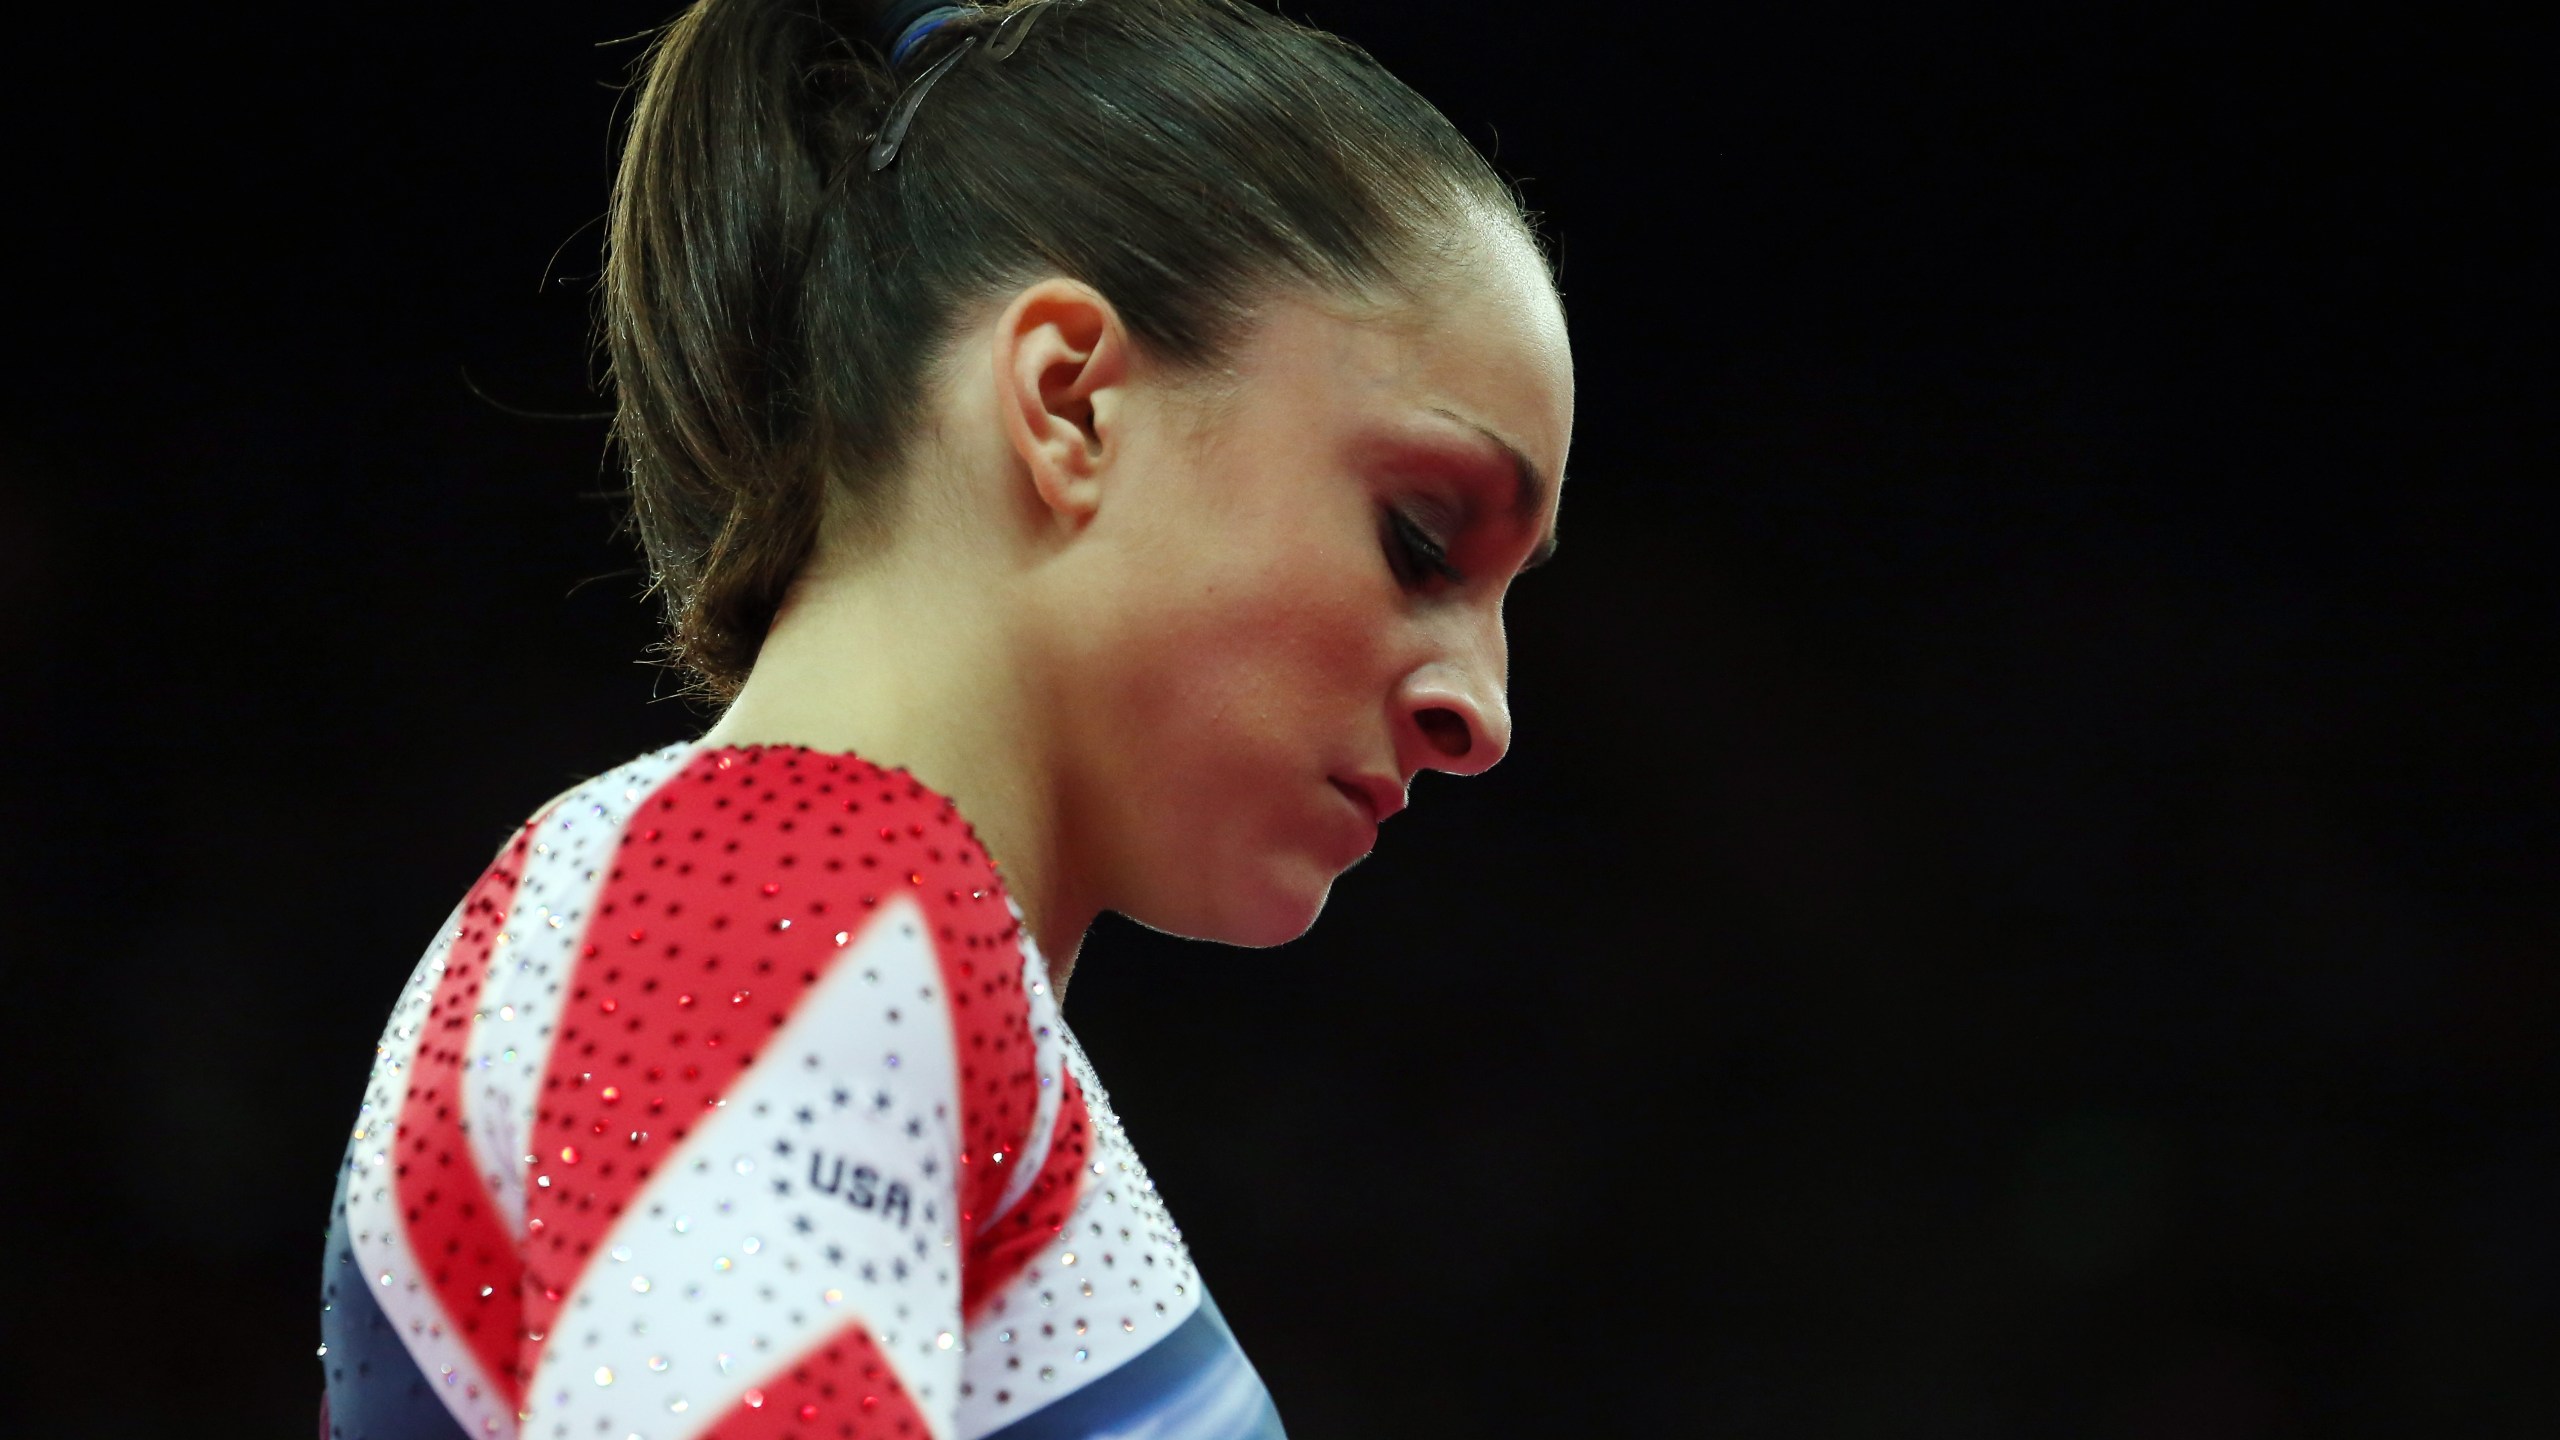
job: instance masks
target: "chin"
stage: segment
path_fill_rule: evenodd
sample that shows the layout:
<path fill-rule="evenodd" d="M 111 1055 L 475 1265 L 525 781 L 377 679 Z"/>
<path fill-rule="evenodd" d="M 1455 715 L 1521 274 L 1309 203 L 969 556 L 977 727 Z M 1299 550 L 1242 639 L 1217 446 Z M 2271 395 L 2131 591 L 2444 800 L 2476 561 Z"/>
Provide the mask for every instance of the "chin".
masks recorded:
<path fill-rule="evenodd" d="M 1247 948 L 1268 948 L 1291 942 L 1306 933 L 1318 918 L 1329 895 L 1333 875 L 1300 873 L 1266 873 L 1249 882 L 1218 883 L 1215 877 L 1195 876 L 1196 886 L 1180 896 L 1162 897 L 1167 903 L 1124 912 L 1126 917 L 1150 928 L 1179 936 Z"/>

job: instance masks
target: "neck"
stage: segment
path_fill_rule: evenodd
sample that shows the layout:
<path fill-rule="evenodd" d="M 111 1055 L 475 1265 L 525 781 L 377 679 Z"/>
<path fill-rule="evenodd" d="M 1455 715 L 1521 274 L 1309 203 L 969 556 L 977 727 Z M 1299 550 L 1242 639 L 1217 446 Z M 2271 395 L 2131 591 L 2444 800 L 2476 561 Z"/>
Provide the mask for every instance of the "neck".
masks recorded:
<path fill-rule="evenodd" d="M 1063 860 L 1059 779 L 1026 677 L 1036 654 L 1007 623 L 1015 608 L 1001 602 L 1006 585 L 961 554 L 924 555 L 924 544 L 892 545 L 845 565 L 814 564 L 791 592 L 737 698 L 705 737 L 710 744 L 785 744 L 856 754 L 878 765 L 901 767 L 957 804 L 987 848 L 1049 966 L 1052 989 L 1061 1000 L 1082 940 L 1098 908 L 1085 900 Z"/>

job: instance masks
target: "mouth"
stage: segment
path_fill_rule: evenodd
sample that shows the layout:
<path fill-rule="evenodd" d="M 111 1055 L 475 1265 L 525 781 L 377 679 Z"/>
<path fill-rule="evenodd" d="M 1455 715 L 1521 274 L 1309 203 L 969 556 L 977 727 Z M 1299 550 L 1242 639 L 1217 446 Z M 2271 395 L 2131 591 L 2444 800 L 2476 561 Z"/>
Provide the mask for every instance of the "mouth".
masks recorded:
<path fill-rule="evenodd" d="M 1379 777 L 1336 778 L 1331 776 L 1331 783 L 1356 806 L 1373 827 L 1380 824 L 1405 807 L 1402 786 Z"/>
<path fill-rule="evenodd" d="M 1336 789 L 1351 801 L 1370 825 L 1375 826 L 1379 819 L 1375 802 L 1360 789 L 1338 778 L 1331 781 Z"/>

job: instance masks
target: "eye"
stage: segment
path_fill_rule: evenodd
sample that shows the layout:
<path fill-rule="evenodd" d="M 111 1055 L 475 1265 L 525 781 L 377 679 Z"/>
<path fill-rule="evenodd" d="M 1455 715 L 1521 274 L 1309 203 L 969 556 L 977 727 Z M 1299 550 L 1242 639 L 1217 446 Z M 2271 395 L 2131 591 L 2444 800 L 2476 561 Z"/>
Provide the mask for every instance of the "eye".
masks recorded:
<path fill-rule="evenodd" d="M 1463 584 L 1466 577 L 1450 560 L 1446 546 L 1421 523 L 1402 510 L 1390 507 L 1386 512 L 1388 532 L 1385 541 L 1390 566 L 1400 583 L 1410 588 L 1418 587 L 1428 579 L 1435 576 L 1452 584 Z"/>

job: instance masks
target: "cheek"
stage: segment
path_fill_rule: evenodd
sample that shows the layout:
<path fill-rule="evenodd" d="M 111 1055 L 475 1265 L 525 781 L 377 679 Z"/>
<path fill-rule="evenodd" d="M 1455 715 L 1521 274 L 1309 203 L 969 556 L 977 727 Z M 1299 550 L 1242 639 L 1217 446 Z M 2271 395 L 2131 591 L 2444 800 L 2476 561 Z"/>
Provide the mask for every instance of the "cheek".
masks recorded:
<path fill-rule="evenodd" d="M 1326 776 L 1349 757 L 1372 757 L 1381 745 L 1374 622 L 1353 605 L 1317 602 L 1306 583 L 1245 585 L 1240 577 L 1222 582 L 1153 636 L 1152 680 L 1133 717 L 1131 755 L 1146 773 L 1127 793 L 1144 807 L 1126 818 L 1134 842 L 1124 904 L 1136 919 L 1176 933 L 1252 946 L 1282 943 L 1305 931 L 1321 910 L 1334 877 L 1349 858 Z"/>
<path fill-rule="evenodd" d="M 1326 777 L 1334 766 L 1379 759 L 1391 741 L 1382 731 L 1387 675 L 1385 631 L 1395 613 L 1357 557 L 1336 547 L 1304 544 L 1202 556 L 1202 564 L 1155 573 L 1119 643 L 1108 741 L 1123 797 L 1138 808 L 1123 814 L 1124 838 L 1146 854 L 1141 869 L 1174 864 L 1192 871 L 1214 852 L 1221 868 L 1255 863 L 1256 854 L 1301 842 L 1312 811 L 1327 801 Z"/>
<path fill-rule="evenodd" d="M 1167 720 L 1210 727 L 1191 741 L 1238 743 L 1250 738 L 1309 751 L 1306 762 L 1338 759 L 1341 747 L 1361 740 L 1351 729 L 1374 712 L 1379 683 L 1382 615 L 1361 599 L 1367 589 L 1329 556 L 1299 556 L 1249 572 L 1233 569 L 1205 581 L 1186 608 L 1168 617 L 1156 656 L 1170 689 Z"/>
<path fill-rule="evenodd" d="M 1385 570 L 1363 501 L 1318 516 L 1302 498 L 1286 515 L 1199 517 L 1118 569 L 1106 633 L 1084 631 L 1074 642 L 1092 663 L 1069 684 L 1101 707 L 1086 755 L 1110 781 L 1095 813 L 1110 816 L 1099 856 L 1111 907 L 1170 932 L 1247 944 L 1276 944 L 1313 922 L 1334 876 L 1347 862 L 1344 819 L 1327 777 L 1344 764 L 1374 764 L 1393 752 L 1386 721 L 1401 600 Z"/>

